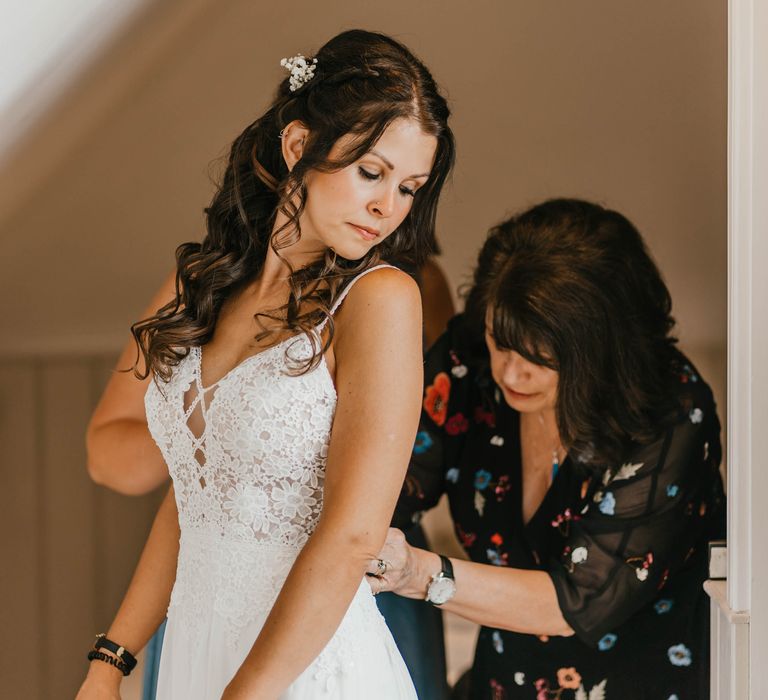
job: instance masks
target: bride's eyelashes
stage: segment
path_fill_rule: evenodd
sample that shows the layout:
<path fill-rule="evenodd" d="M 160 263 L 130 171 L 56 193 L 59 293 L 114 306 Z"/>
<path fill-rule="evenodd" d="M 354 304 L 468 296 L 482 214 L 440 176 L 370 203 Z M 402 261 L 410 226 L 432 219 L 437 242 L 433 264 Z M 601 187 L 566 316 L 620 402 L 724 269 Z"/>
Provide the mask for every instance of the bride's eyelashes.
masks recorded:
<path fill-rule="evenodd" d="M 381 173 L 376 173 L 366 170 L 363 166 L 358 166 L 358 171 L 361 176 L 366 180 L 371 181 L 375 181 L 380 180 L 382 176 Z M 414 197 L 416 192 L 413 190 L 403 185 L 399 187 L 401 193 L 406 196 Z"/>
<path fill-rule="evenodd" d="M 360 166 L 358 168 L 359 173 L 363 178 L 367 180 L 376 181 L 381 178 L 381 173 L 374 173 L 367 170 L 364 167 Z"/>

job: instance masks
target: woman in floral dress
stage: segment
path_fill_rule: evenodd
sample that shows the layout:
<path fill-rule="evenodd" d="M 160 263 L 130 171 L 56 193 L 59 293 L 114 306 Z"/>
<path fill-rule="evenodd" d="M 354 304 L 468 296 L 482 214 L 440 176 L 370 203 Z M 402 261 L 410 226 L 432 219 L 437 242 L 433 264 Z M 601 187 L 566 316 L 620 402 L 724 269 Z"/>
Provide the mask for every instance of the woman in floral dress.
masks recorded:
<path fill-rule="evenodd" d="M 707 542 L 724 534 L 724 500 L 720 475 L 720 427 L 710 389 L 689 360 L 675 346 L 670 296 L 636 229 L 622 215 L 582 201 L 554 199 L 497 226 L 484 245 L 464 314 L 456 317 L 427 357 L 422 420 L 396 520 L 401 526 L 447 493 L 457 535 L 471 561 L 454 560 L 455 595 L 442 607 L 482 624 L 468 684 L 470 698 L 558 700 L 640 699 L 679 700 L 708 697 L 708 607 L 701 584 L 707 577 Z M 441 566 L 438 555 L 411 547 L 394 528 L 379 556 L 388 564 L 385 575 L 372 579 L 373 590 L 392 590 L 408 597 L 422 597 Z"/>

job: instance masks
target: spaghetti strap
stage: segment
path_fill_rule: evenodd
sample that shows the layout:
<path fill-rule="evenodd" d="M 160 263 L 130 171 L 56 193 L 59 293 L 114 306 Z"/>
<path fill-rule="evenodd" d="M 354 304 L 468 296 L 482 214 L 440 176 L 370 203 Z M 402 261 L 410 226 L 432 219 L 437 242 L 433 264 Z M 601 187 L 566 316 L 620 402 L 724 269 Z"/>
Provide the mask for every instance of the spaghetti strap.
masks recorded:
<path fill-rule="evenodd" d="M 343 290 L 330 309 L 330 314 L 333 316 L 349 292 L 356 282 L 366 275 L 378 269 L 386 268 L 399 269 L 392 265 L 388 264 L 379 264 L 368 269 L 362 272 L 352 279 Z"/>

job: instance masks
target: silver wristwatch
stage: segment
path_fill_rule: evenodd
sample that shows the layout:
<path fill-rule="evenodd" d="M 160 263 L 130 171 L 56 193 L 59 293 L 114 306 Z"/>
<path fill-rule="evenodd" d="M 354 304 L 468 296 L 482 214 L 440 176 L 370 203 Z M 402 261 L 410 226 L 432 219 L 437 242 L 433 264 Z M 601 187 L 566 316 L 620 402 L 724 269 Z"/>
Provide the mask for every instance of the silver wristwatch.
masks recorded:
<path fill-rule="evenodd" d="M 425 600 L 435 605 L 441 605 L 452 599 L 456 590 L 456 585 L 452 565 L 449 559 L 443 555 L 439 555 L 442 567 L 440 571 L 432 576 L 428 586 Z"/>

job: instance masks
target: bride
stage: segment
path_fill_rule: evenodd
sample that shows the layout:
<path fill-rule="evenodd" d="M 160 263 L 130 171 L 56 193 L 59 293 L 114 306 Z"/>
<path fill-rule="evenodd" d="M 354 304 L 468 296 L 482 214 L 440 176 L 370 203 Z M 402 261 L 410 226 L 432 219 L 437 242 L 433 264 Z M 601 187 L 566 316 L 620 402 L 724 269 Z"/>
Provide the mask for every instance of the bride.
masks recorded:
<path fill-rule="evenodd" d="M 404 46 L 383 35 L 356 30 L 333 37 L 312 59 L 299 56 L 281 61 L 288 72 L 269 110 L 235 139 L 221 186 L 207 211 L 207 235 L 202 243 L 185 243 L 177 250 L 177 270 L 133 331 L 141 356 L 132 373 L 115 373 L 97 409 L 89 433 L 89 454 L 110 454 L 126 491 L 168 469 L 172 480 L 124 600 L 106 635 L 98 637 L 78 700 L 119 698 L 120 679 L 168 612 L 157 693 L 164 700 L 272 698 L 416 698 L 413 685 L 363 577 L 369 561 L 381 549 L 405 472 L 419 417 L 422 376 L 420 298 L 415 282 L 392 264 L 415 269 L 433 249 L 437 200 L 453 161 L 453 138 L 447 123 L 449 111 L 428 70 Z M 118 366 L 131 365 L 136 347 L 126 349 Z M 90 463 L 95 479 L 104 467 Z"/>

